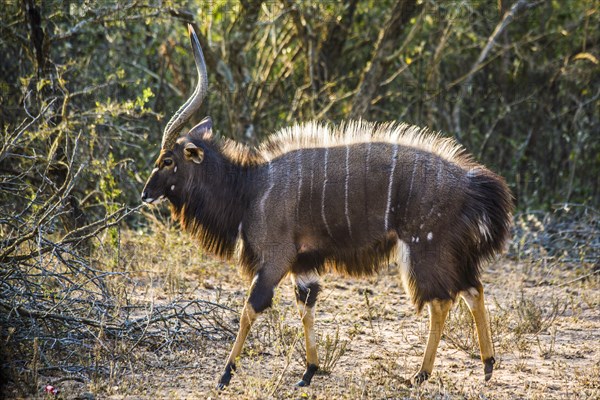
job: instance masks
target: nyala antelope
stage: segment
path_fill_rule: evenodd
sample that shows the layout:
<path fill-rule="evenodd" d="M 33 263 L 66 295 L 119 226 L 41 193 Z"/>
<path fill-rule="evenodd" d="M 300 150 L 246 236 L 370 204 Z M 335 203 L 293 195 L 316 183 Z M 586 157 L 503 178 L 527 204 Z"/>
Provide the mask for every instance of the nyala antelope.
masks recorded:
<path fill-rule="evenodd" d="M 291 277 L 304 330 L 306 350 L 306 370 L 297 385 L 308 386 L 319 366 L 314 326 L 316 301 L 320 290 L 319 275 L 326 271 L 357 277 L 371 275 L 388 262 L 396 260 L 400 266 L 403 285 L 418 312 L 427 304 L 430 316 L 429 335 L 422 363 L 413 380 L 417 385 L 430 377 L 446 316 L 458 295 L 466 302 L 474 318 L 486 380 L 492 377 L 494 355 L 480 274 L 483 264 L 501 250 L 508 238 L 511 220 L 512 197 L 503 179 L 476 162 L 453 140 L 442 138 L 418 127 L 394 123 L 345 122 L 337 127 L 316 123 L 299 124 L 282 130 L 258 148 L 251 148 L 213 135 L 211 118 L 206 118 L 180 138 L 178 132 L 200 106 L 208 88 L 207 73 L 198 38 L 190 25 L 189 30 L 198 76 L 198 84 L 193 94 L 166 125 L 162 140 L 162 149 L 142 194 L 142 201 L 152 204 L 168 199 L 174 219 L 208 251 L 229 260 L 237 253 L 244 273 L 253 279 L 241 314 L 239 331 L 217 386 L 222 388 L 229 384 L 248 332 L 259 314 L 271 306 L 275 287 L 287 276 Z"/>

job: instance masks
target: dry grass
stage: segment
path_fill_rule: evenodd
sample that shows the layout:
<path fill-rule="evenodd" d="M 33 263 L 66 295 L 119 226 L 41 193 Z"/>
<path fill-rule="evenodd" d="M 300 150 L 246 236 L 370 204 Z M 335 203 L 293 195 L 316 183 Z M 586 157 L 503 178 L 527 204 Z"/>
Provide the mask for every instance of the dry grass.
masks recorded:
<path fill-rule="evenodd" d="M 274 307 L 260 317 L 249 338 L 232 385 L 223 392 L 217 392 L 214 387 L 230 348 L 248 283 L 240 277 L 235 266 L 217 261 L 201 253 L 196 245 L 163 220 L 153 220 L 154 235 L 122 230 L 117 265 L 112 266 L 127 276 L 109 282 L 117 303 L 145 305 L 136 312 L 141 316 L 153 309 L 200 299 L 223 307 L 220 312 L 192 317 L 183 313 L 152 328 L 156 342 L 109 339 L 100 330 L 81 364 L 99 366 L 86 376 L 46 370 L 44 355 L 36 351 L 20 373 L 36 389 L 49 382 L 59 388 L 63 398 L 218 398 L 222 399 L 305 398 L 319 399 L 392 398 L 534 398 L 599 398 L 600 394 L 600 279 L 597 261 L 598 224 L 591 224 L 593 238 L 586 237 L 588 250 L 570 242 L 562 249 L 544 242 L 548 223 L 526 216 L 517 225 L 517 238 L 508 255 L 489 266 L 483 276 L 490 315 L 497 361 L 493 379 L 485 384 L 472 318 L 464 304 L 458 302 L 451 312 L 439 350 L 434 371 L 429 381 L 420 387 L 411 387 L 407 380 L 418 370 L 427 337 L 427 315 L 415 315 L 399 281 L 397 268 L 392 264 L 377 276 L 362 280 L 342 279 L 331 275 L 325 276 L 318 306 L 316 329 L 320 337 L 319 353 L 324 369 L 307 389 L 292 386 L 303 373 L 304 341 L 290 283 L 284 280 L 278 290 Z M 197 329 L 200 323 L 215 328 L 218 334 L 210 334 Z M 98 265 L 108 265 L 98 252 Z M 570 238 L 561 234 L 559 245 Z"/>

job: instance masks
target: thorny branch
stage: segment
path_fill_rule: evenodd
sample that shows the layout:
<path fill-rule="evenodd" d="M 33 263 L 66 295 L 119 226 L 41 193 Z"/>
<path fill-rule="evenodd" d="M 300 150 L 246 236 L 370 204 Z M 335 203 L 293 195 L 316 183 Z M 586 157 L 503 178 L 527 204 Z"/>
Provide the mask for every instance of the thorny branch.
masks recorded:
<path fill-rule="evenodd" d="M 129 207 L 107 201 L 106 215 L 76 224 L 68 224 L 62 220 L 71 218 L 72 197 L 88 172 L 89 162 L 80 153 L 84 143 L 80 133 L 72 134 L 66 129 L 54 135 L 55 129 L 47 124 L 53 99 L 38 114 L 22 122 L 2 143 L 0 198 L 3 205 L 0 209 L 0 371 L 8 370 L 13 378 L 36 376 L 39 371 L 60 371 L 79 374 L 78 379 L 88 380 L 92 369 L 95 374 L 107 372 L 109 363 L 126 358 L 133 348 L 143 346 L 152 350 L 184 343 L 192 338 L 201 337 L 208 340 L 222 340 L 232 336 L 230 309 L 211 301 L 177 299 L 150 306 L 146 300 L 135 300 L 136 287 L 127 273 L 113 270 L 118 263 L 120 244 L 111 242 L 112 238 L 118 238 L 120 225 L 137 214 L 141 206 Z M 35 136 L 30 133 L 36 129 L 52 131 L 48 136 L 54 144 L 47 154 L 36 148 Z M 102 246 L 116 265 L 104 265 L 93 257 L 93 250 Z M 128 348 L 128 352 L 113 350 L 117 347 Z M 18 169 L 18 174 L 11 173 L 10 168 Z"/>

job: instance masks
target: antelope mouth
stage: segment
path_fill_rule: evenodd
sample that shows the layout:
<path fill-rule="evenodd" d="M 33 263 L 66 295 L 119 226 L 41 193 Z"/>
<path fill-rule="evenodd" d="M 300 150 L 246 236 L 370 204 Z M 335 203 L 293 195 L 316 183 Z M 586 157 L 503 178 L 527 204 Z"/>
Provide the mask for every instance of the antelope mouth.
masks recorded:
<path fill-rule="evenodd" d="M 143 199 L 143 202 L 149 205 L 152 204 L 158 204 L 162 202 L 167 199 L 166 198 L 165 195 L 161 195 L 160 197 L 156 198 L 149 198 Z"/>

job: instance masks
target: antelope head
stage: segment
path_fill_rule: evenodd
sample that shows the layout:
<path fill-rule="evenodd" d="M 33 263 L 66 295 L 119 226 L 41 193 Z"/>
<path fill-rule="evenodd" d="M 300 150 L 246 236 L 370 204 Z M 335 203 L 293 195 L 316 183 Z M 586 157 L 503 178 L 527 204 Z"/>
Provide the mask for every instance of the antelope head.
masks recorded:
<path fill-rule="evenodd" d="M 202 163 L 204 155 L 202 148 L 187 140 L 183 139 L 178 141 L 179 132 L 201 105 L 207 93 L 208 87 L 208 82 L 205 62 L 198 38 L 192 26 L 188 24 L 189 33 L 198 76 L 197 86 L 190 97 L 171 118 L 164 129 L 161 146 L 161 151 L 155 163 L 155 167 L 147 181 L 142 193 L 142 201 L 149 204 L 156 203 L 166 199 L 173 201 L 184 182 L 185 171 L 190 169 L 194 165 Z M 210 118 L 206 118 L 191 130 L 199 133 L 212 131 L 212 124 Z"/>

